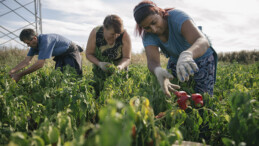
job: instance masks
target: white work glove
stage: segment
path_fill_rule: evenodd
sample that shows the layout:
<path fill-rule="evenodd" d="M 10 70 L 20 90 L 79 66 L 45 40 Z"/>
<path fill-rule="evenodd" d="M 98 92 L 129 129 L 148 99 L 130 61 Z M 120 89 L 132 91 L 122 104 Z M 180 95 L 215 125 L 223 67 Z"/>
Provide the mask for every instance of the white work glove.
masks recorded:
<path fill-rule="evenodd" d="M 107 70 L 106 66 L 111 63 L 105 62 L 99 62 L 98 65 L 105 73 Z"/>
<path fill-rule="evenodd" d="M 194 73 L 194 72 L 198 72 L 199 69 L 197 65 L 193 59 L 193 55 L 192 52 L 188 51 L 183 51 L 180 55 L 178 60 L 177 63 L 176 69 L 177 73 L 178 80 L 182 82 L 187 81 L 189 80 L 189 76 L 192 75 L 193 77 Z"/>
<path fill-rule="evenodd" d="M 164 93 L 169 97 L 171 96 L 169 91 L 174 92 L 177 90 L 175 89 L 180 89 L 180 86 L 173 84 L 169 81 L 169 79 L 173 79 L 173 76 L 164 69 L 160 67 L 156 67 L 154 70 L 154 72 Z"/>

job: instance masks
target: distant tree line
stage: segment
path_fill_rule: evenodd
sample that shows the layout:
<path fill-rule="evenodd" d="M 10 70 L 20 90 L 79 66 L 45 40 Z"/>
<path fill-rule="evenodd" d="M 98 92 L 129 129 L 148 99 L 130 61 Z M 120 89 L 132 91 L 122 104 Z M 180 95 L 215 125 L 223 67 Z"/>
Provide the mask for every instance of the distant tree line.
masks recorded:
<path fill-rule="evenodd" d="M 258 61 L 259 61 L 259 50 L 255 50 L 251 51 L 246 51 L 232 52 L 218 53 L 218 60 L 224 62 L 229 62 L 231 63 L 236 62 L 246 64 L 254 63 Z"/>

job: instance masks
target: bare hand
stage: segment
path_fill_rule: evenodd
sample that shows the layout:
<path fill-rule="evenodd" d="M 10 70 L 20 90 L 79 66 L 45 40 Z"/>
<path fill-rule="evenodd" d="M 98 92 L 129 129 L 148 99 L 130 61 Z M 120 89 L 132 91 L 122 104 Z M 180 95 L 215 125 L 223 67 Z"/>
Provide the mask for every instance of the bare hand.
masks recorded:
<path fill-rule="evenodd" d="M 14 74 L 14 71 L 12 70 L 8 73 L 11 78 Z"/>
<path fill-rule="evenodd" d="M 16 84 L 21 78 L 22 77 L 18 74 L 14 74 L 10 76 L 16 81 Z"/>

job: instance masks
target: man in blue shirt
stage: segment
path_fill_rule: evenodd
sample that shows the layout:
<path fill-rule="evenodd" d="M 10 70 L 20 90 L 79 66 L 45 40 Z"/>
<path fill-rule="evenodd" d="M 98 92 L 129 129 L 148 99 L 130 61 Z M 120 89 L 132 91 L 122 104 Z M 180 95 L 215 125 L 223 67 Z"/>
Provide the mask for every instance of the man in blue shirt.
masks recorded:
<path fill-rule="evenodd" d="M 42 34 L 37 36 L 37 35 L 33 29 L 24 29 L 20 34 L 20 40 L 22 41 L 30 47 L 30 49 L 28 53 L 26 58 L 15 67 L 9 72 L 10 77 L 12 77 L 17 83 L 21 78 L 23 76 L 29 74 L 43 67 L 46 59 L 53 57 L 51 56 L 55 56 L 54 61 L 56 61 L 55 69 L 59 68 L 60 66 L 62 73 L 63 71 L 63 67 L 67 65 L 69 65 L 77 70 L 77 74 L 81 75 L 82 74 L 82 70 L 81 63 L 82 62 L 80 54 L 83 50 L 82 48 L 77 45 L 76 46 L 73 42 L 62 36 L 57 34 Z M 29 65 L 34 55 L 38 55 L 38 61 L 26 70 L 19 72 L 18 71 Z"/>

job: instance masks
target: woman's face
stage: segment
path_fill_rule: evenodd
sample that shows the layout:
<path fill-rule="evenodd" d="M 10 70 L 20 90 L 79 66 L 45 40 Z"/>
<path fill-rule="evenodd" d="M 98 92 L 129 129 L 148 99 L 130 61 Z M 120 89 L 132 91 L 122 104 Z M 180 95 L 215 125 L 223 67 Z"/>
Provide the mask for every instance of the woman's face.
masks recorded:
<path fill-rule="evenodd" d="M 121 35 L 119 33 L 115 33 L 114 29 L 112 28 L 107 29 L 107 28 L 104 27 L 104 37 L 107 42 L 109 45 L 113 45 L 115 42 L 115 40 Z"/>
<path fill-rule="evenodd" d="M 158 14 L 152 14 L 148 16 L 142 21 L 141 20 L 140 27 L 141 27 L 147 32 L 152 33 L 157 35 L 161 35 L 164 34 L 165 31 L 167 26 L 167 22 Z"/>

